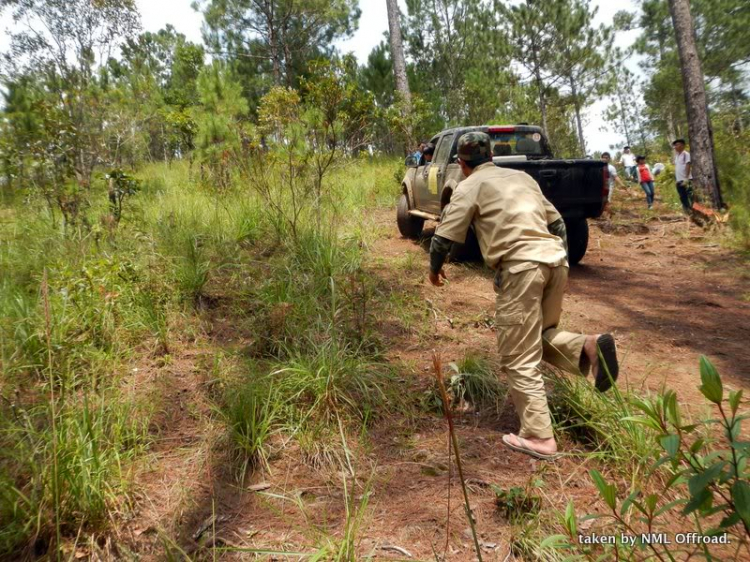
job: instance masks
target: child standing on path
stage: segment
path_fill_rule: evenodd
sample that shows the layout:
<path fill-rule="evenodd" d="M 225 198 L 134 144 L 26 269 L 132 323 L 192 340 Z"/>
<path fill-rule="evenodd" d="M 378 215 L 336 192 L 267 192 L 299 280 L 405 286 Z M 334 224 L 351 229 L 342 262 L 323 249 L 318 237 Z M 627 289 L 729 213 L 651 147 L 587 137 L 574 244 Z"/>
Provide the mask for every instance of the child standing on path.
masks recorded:
<path fill-rule="evenodd" d="M 652 209 L 654 198 L 655 189 L 654 186 L 654 179 L 650 169 L 645 160 L 645 156 L 637 156 L 636 161 L 639 181 L 642 188 L 646 194 L 648 209 Z"/>

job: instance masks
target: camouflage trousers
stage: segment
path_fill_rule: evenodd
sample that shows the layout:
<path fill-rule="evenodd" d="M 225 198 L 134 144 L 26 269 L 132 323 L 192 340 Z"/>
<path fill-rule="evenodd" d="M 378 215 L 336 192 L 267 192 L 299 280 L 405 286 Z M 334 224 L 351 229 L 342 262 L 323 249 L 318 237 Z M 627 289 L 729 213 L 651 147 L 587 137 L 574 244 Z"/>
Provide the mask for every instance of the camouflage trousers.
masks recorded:
<path fill-rule="evenodd" d="M 571 373 L 580 374 L 588 371 L 587 360 L 581 361 L 586 336 L 557 329 L 560 320 L 564 293 L 568 277 L 567 262 L 549 265 L 531 261 L 509 261 L 500 263 L 495 281 L 497 341 L 501 366 L 509 381 L 511 396 L 521 423 L 520 437 L 551 438 L 553 434 L 543 377 L 540 368 L 542 360 Z"/>

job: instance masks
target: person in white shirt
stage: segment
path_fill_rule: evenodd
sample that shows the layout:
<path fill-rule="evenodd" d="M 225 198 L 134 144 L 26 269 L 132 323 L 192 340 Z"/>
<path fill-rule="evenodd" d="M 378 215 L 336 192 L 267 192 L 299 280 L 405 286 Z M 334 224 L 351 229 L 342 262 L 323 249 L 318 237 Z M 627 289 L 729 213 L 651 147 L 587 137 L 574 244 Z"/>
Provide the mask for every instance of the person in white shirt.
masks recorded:
<path fill-rule="evenodd" d="M 626 176 L 633 181 L 638 182 L 636 159 L 634 153 L 633 155 L 630 149 L 630 146 L 625 146 L 621 155 L 620 160 L 618 163 L 622 165 L 624 168 Z"/>
<path fill-rule="evenodd" d="M 627 189 L 619 177 L 615 166 L 611 164 L 611 156 L 609 152 L 603 152 L 600 159 L 607 164 L 608 172 L 608 185 L 609 189 L 607 201 L 604 211 L 607 212 L 611 215 L 610 204 L 615 186 L 616 184 Z"/>
<path fill-rule="evenodd" d="M 677 139 L 672 144 L 675 151 L 674 163 L 675 167 L 675 176 L 676 186 L 683 209 L 687 213 L 691 213 L 693 202 L 693 198 L 691 160 L 690 153 L 685 150 L 685 139 Z"/>

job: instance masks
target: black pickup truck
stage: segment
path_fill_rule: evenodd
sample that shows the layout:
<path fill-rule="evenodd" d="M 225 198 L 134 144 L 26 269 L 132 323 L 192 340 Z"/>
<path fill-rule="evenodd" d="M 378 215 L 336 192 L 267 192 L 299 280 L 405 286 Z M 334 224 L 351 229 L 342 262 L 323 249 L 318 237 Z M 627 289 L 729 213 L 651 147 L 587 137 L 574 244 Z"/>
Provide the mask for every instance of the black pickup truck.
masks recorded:
<path fill-rule="evenodd" d="M 425 220 L 439 220 L 441 212 L 450 199 L 454 189 L 464 177 L 457 162 L 457 140 L 466 132 L 484 131 L 491 137 L 494 163 L 498 166 L 524 171 L 536 180 L 545 196 L 557 209 L 565 220 L 568 236 L 570 264 L 577 264 L 585 256 L 589 235 L 587 219 L 599 217 L 607 200 L 608 190 L 608 174 L 606 165 L 600 161 L 588 159 L 555 160 L 540 127 L 526 125 L 480 126 L 455 128 L 443 131 L 430 140 L 436 147 L 432 163 L 407 158 L 407 172 L 402 183 L 402 195 L 398 203 L 397 222 L 399 230 L 404 237 L 419 238 Z M 469 235 L 466 246 L 476 244 L 474 236 Z"/>

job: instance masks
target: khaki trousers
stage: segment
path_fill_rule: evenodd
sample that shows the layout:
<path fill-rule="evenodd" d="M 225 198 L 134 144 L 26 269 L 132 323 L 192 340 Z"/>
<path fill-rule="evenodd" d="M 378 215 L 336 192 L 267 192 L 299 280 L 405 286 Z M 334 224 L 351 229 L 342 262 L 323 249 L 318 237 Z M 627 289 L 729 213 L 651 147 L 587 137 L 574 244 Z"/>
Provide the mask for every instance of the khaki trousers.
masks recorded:
<path fill-rule="evenodd" d="M 501 366 L 509 380 L 511 396 L 521 423 L 520 437 L 550 438 L 554 436 L 540 364 L 544 360 L 561 369 L 577 374 L 581 373 L 580 363 L 586 336 L 556 329 L 561 317 L 563 297 L 568 277 L 568 268 L 566 263 L 554 265 L 525 261 L 507 261 L 500 264 L 495 280 L 496 302 L 496 327 Z"/>

